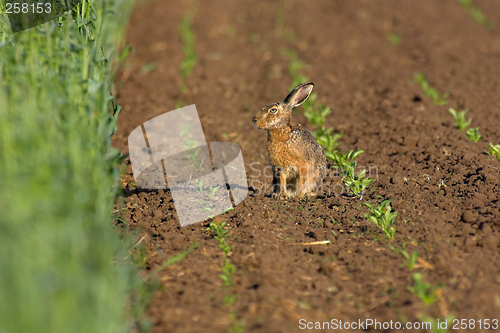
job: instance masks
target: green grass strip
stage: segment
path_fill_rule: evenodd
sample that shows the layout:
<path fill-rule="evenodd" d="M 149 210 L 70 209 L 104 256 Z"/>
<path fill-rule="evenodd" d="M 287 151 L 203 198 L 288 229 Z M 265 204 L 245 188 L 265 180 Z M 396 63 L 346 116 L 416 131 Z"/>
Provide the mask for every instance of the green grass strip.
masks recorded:
<path fill-rule="evenodd" d="M 198 59 L 195 47 L 195 35 L 192 27 L 192 23 L 194 15 L 194 10 L 190 9 L 185 15 L 183 19 L 180 24 L 179 29 L 181 35 L 181 39 L 183 44 L 183 49 L 184 57 L 181 63 L 181 75 L 184 79 L 189 75 L 196 64 Z"/>
<path fill-rule="evenodd" d="M 2 295 L 0 302 L 0 332 L 63 332 L 125 332 L 129 327 L 126 308 L 135 274 L 134 268 L 124 262 L 126 245 L 112 226 L 111 216 L 121 170 L 117 166 L 120 156 L 110 148 L 111 136 L 116 129 L 116 119 L 119 110 L 109 93 L 114 73 L 113 60 L 131 10 L 131 0 L 83 0 L 71 12 L 51 22 L 12 35 L 6 16 L 0 14 L 0 206 L 2 217 L 2 229 L 0 233 L 0 288 Z"/>

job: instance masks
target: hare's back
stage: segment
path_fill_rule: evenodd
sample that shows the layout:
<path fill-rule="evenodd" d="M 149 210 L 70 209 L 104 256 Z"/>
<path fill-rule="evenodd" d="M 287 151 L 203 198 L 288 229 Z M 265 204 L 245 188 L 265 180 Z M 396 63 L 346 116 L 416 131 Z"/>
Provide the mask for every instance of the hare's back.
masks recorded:
<path fill-rule="evenodd" d="M 314 157 L 324 155 L 324 151 L 322 147 L 317 143 L 317 141 L 310 132 L 299 124 L 295 124 L 291 126 L 292 128 L 288 142 L 290 146 L 292 146 L 297 149 L 303 152 L 308 157 Z"/>

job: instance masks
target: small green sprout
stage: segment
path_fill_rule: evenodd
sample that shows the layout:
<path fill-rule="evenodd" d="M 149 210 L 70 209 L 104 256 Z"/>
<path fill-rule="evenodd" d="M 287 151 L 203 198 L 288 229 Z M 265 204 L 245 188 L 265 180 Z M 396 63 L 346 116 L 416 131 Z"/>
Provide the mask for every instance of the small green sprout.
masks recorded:
<path fill-rule="evenodd" d="M 405 258 L 406 260 L 406 265 L 410 270 L 414 270 L 413 269 L 419 256 L 419 252 L 418 251 L 414 251 L 411 255 L 407 252 L 404 250 L 402 250 L 401 253 Z"/>
<path fill-rule="evenodd" d="M 397 46 L 400 44 L 401 40 L 401 36 L 398 35 L 393 33 L 389 33 L 386 37 L 387 39 L 392 45 Z"/>
<path fill-rule="evenodd" d="M 204 183 L 203 179 L 200 180 L 196 179 L 196 182 L 198 186 L 198 192 L 201 194 L 205 192 L 207 192 L 208 197 L 211 199 L 214 195 L 220 188 L 220 186 L 212 187 L 208 187 L 207 191 L 204 191 L 203 188 Z M 228 211 L 227 209 L 226 211 Z"/>
<path fill-rule="evenodd" d="M 403 243 L 399 249 L 394 247 L 390 244 L 388 244 L 388 246 L 394 253 L 398 255 L 401 254 L 406 260 L 405 265 L 412 271 L 414 267 L 419 256 L 419 252 L 418 251 L 414 251 L 411 255 L 405 250 L 404 249 L 406 245 L 406 241 L 405 243 Z"/>
<path fill-rule="evenodd" d="M 236 300 L 236 296 L 232 295 L 225 295 L 223 298 L 223 303 L 227 306 L 231 306 Z"/>
<path fill-rule="evenodd" d="M 234 311 L 230 313 L 230 318 L 233 323 L 231 327 L 228 330 L 229 333 L 244 333 L 245 331 L 246 321 L 244 320 L 236 320 L 237 316 L 235 311 Z"/>
<path fill-rule="evenodd" d="M 437 193 L 440 194 L 442 188 L 443 189 L 447 187 L 447 186 L 444 181 L 445 180 L 441 179 L 437 186 L 438 186 L 439 189 Z"/>
<path fill-rule="evenodd" d="M 228 245 L 226 241 L 226 238 L 231 228 L 229 227 L 226 228 L 226 222 L 220 222 L 218 225 L 217 223 L 212 221 L 209 225 L 209 227 L 205 230 L 214 232 L 214 237 L 217 241 L 220 247 L 226 255 L 232 250 L 232 246 Z"/>
<path fill-rule="evenodd" d="M 212 219 L 216 216 L 213 213 L 213 205 L 212 205 L 208 203 L 203 202 L 199 202 L 200 206 L 203 207 L 203 210 L 212 213 L 212 215 L 209 215 L 208 218 Z"/>
<path fill-rule="evenodd" d="M 221 186 L 218 186 L 214 187 L 209 187 L 208 190 L 208 195 L 210 199 L 214 196 L 215 192 L 217 192 L 220 187 Z"/>
<path fill-rule="evenodd" d="M 312 132 L 312 135 L 316 138 L 318 143 L 326 150 L 324 151 L 330 152 L 334 151 L 340 144 L 339 139 L 343 137 L 343 133 L 336 133 L 332 135 L 333 128 L 330 128 L 326 129 L 323 125 L 322 127 Z"/>
<path fill-rule="evenodd" d="M 226 286 L 231 286 L 232 284 L 232 277 L 236 271 L 236 267 L 229 262 L 230 261 L 226 258 L 223 263 L 222 270 L 222 274 L 218 275 L 223 281 Z"/>
<path fill-rule="evenodd" d="M 469 14 L 474 20 L 476 23 L 485 27 L 490 30 L 494 28 L 494 23 L 488 19 L 481 9 L 472 4 L 472 0 L 457 0 L 457 1 Z"/>
<path fill-rule="evenodd" d="M 421 300 L 423 301 L 426 306 L 427 306 L 435 302 L 439 299 L 439 292 L 443 286 L 442 282 L 435 286 L 432 286 L 430 283 L 422 282 L 424 274 L 422 273 L 415 273 L 411 276 L 414 282 L 414 286 L 407 286 L 408 290 L 411 292 Z"/>
<path fill-rule="evenodd" d="M 465 115 L 468 111 L 468 109 L 466 109 L 457 113 L 457 112 L 454 108 L 450 108 L 449 111 L 450 113 L 453 117 L 455 122 L 455 126 L 461 131 L 465 131 L 465 130 L 469 125 L 470 124 L 472 119 L 466 120 Z"/>
<path fill-rule="evenodd" d="M 500 144 L 494 145 L 491 143 L 489 143 L 489 154 L 494 156 L 496 157 L 499 162 L 500 160 Z"/>
<path fill-rule="evenodd" d="M 420 84 L 425 95 L 432 98 L 434 104 L 438 106 L 442 106 L 448 104 L 446 100 L 449 94 L 449 92 L 444 93 L 441 97 L 435 88 L 429 86 L 428 82 L 424 75 L 422 73 L 418 72 L 415 76 L 413 80 L 415 83 L 419 83 Z"/>
<path fill-rule="evenodd" d="M 203 193 L 204 192 L 203 189 L 203 183 L 204 183 L 203 179 L 200 180 L 196 179 L 196 182 L 198 186 L 199 192 L 199 193 Z"/>
<path fill-rule="evenodd" d="M 289 73 L 292 78 L 292 82 L 290 86 L 290 90 L 297 86 L 298 84 L 309 81 L 309 78 L 302 73 L 302 71 L 306 66 L 305 62 L 300 61 L 297 54 L 292 50 L 287 49 L 282 47 L 281 51 L 282 55 L 290 61 L 288 69 Z"/>
<path fill-rule="evenodd" d="M 356 151 L 350 150 L 347 154 L 343 154 L 337 151 L 330 152 L 326 152 L 326 156 L 334 162 L 341 170 L 342 175 L 344 183 L 350 188 L 355 195 L 360 196 L 361 200 L 367 186 L 375 180 L 365 176 L 367 170 L 362 170 L 357 175 L 355 171 L 357 164 L 355 158 L 364 152 L 361 150 Z"/>
<path fill-rule="evenodd" d="M 305 110 L 304 114 L 309 121 L 313 126 L 319 126 L 325 123 L 327 115 L 331 112 L 330 108 L 316 101 L 318 96 L 314 93 L 303 103 L 304 110 Z"/>
<path fill-rule="evenodd" d="M 366 202 L 362 204 L 369 208 L 369 214 L 364 215 L 366 218 L 377 226 L 388 236 L 390 240 L 394 239 L 396 228 L 394 224 L 397 212 L 392 212 L 392 209 L 390 205 L 392 199 L 383 201 L 376 209 L 372 204 Z"/>
<path fill-rule="evenodd" d="M 368 185 L 374 181 L 375 180 L 368 177 L 365 177 L 366 171 L 367 170 L 361 170 L 357 175 L 354 173 L 350 175 L 345 179 L 344 180 L 345 184 L 352 190 L 354 194 L 360 196 L 360 200 L 364 194 L 365 190 L 368 186 Z"/>
<path fill-rule="evenodd" d="M 478 126 L 475 128 L 470 128 L 466 133 L 467 138 L 471 141 L 473 142 L 477 142 L 481 140 L 482 139 L 482 135 L 480 135 Z"/>
<path fill-rule="evenodd" d="M 230 211 L 234 210 L 234 207 L 228 207 L 230 208 L 226 208 L 222 214 L 224 214 Z"/>
<path fill-rule="evenodd" d="M 156 65 L 153 61 L 142 66 L 140 70 L 141 73 L 147 73 L 152 71 L 156 69 Z"/>

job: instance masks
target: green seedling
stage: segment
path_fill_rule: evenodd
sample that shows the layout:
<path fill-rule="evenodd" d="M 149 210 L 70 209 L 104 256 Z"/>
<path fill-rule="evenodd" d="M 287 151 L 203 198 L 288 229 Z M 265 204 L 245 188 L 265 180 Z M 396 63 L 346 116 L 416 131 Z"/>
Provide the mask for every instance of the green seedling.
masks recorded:
<path fill-rule="evenodd" d="M 214 187 L 209 187 L 208 190 L 208 195 L 210 199 L 214 196 L 215 192 L 217 192 L 220 187 L 221 186 L 218 186 Z"/>
<path fill-rule="evenodd" d="M 199 180 L 197 179 L 195 180 L 198 186 L 198 191 L 199 193 L 203 193 L 204 192 L 203 189 L 203 183 L 204 183 L 203 179 Z"/>
<path fill-rule="evenodd" d="M 225 295 L 223 299 L 223 303 L 227 306 L 231 306 L 236 300 L 237 299 L 236 296 L 230 295 Z"/>
<path fill-rule="evenodd" d="M 299 60 L 298 56 L 294 51 L 284 48 L 281 51 L 282 55 L 290 61 L 288 69 L 289 73 L 292 78 L 292 82 L 290 86 L 290 90 L 297 86 L 298 84 L 309 81 L 309 78 L 303 74 L 302 75 L 302 71 L 306 66 L 306 64 Z"/>
<path fill-rule="evenodd" d="M 479 134 L 479 128 L 477 127 L 475 128 L 471 128 L 466 132 L 466 136 L 469 140 L 473 142 L 477 142 L 481 140 L 482 139 L 482 135 Z"/>
<path fill-rule="evenodd" d="M 222 267 L 222 274 L 218 276 L 223 280 L 224 284 L 228 287 L 232 285 L 232 277 L 236 270 L 235 266 L 230 263 L 228 259 L 229 252 L 232 250 L 232 246 L 227 243 L 227 236 L 229 232 L 230 228 L 226 228 L 226 222 L 222 222 L 218 224 L 212 221 L 209 226 L 206 230 L 214 232 L 214 237 L 218 243 L 219 246 L 224 253 L 224 259 Z"/>
<path fill-rule="evenodd" d="M 301 73 L 302 72 L 300 71 L 306 67 L 305 63 L 304 63 L 299 60 L 295 59 L 290 62 L 289 67 L 289 72 L 292 78 L 292 82 L 289 88 L 292 89 L 299 84 L 305 82 L 309 81 L 309 78 Z"/>
<path fill-rule="evenodd" d="M 397 255 L 401 254 L 401 250 L 402 252 L 405 248 L 406 244 L 406 242 L 403 242 L 403 243 L 400 247 L 399 249 L 390 244 L 388 244 L 388 247 Z"/>
<path fill-rule="evenodd" d="M 458 112 L 453 108 L 449 108 L 449 112 L 453 117 L 455 122 L 455 126 L 461 131 L 465 131 L 465 130 L 469 125 L 470 124 L 472 119 L 470 119 L 466 120 L 465 116 L 468 111 L 467 109 L 462 111 Z"/>
<path fill-rule="evenodd" d="M 191 165 L 194 169 L 198 170 L 202 169 L 203 164 L 205 160 L 205 158 L 201 159 L 200 163 L 197 163 L 198 157 L 199 151 L 200 153 L 200 148 L 195 148 L 199 146 L 198 142 L 187 137 L 187 134 L 183 134 L 181 130 L 181 136 L 185 136 L 185 142 L 183 146 L 183 147 L 186 152 L 186 158 L 190 160 L 191 160 Z"/>
<path fill-rule="evenodd" d="M 412 286 L 407 286 L 408 290 L 424 302 L 425 305 L 427 306 L 435 302 L 439 299 L 439 293 L 444 284 L 440 283 L 433 287 L 430 283 L 422 282 L 424 274 L 422 273 L 415 273 L 411 276 L 415 284 Z"/>
<path fill-rule="evenodd" d="M 393 33 L 389 33 L 386 37 L 387 39 L 392 45 L 397 46 L 400 44 L 401 40 L 401 36 L 398 35 Z"/>
<path fill-rule="evenodd" d="M 360 200 L 363 197 L 365 190 L 368 186 L 368 185 L 374 181 L 375 180 L 365 176 L 366 172 L 366 170 L 362 170 L 357 174 L 351 174 L 346 178 L 344 179 L 344 183 L 352 190 L 355 195 L 360 196 Z"/>
<path fill-rule="evenodd" d="M 224 214 L 230 211 L 234 210 L 234 207 L 230 207 L 226 209 L 225 209 L 223 213 L 221 214 Z"/>
<path fill-rule="evenodd" d="M 180 24 L 179 29 L 181 35 L 181 39 L 183 44 L 183 49 L 184 57 L 180 64 L 181 70 L 181 75 L 184 79 L 188 76 L 196 64 L 198 59 L 195 48 L 195 35 L 192 29 L 192 23 L 194 12 L 191 10 L 186 13 L 186 14 Z"/>
<path fill-rule="evenodd" d="M 341 143 L 337 140 L 342 139 L 343 133 L 336 133 L 332 135 L 333 128 L 329 128 L 327 129 L 323 126 L 318 129 L 312 132 L 312 134 L 317 140 L 320 145 L 324 148 L 326 152 L 331 152 L 337 149 L 340 144 Z"/>
<path fill-rule="evenodd" d="M 481 25 L 491 30 L 494 26 L 495 24 L 486 17 L 486 16 L 481 9 L 474 5 L 473 6 L 472 0 L 457 0 L 457 1 L 469 14 L 474 20 L 477 24 Z"/>
<path fill-rule="evenodd" d="M 390 205 L 392 199 L 383 201 L 376 209 L 372 204 L 366 202 L 362 204 L 369 208 L 369 213 L 364 216 L 378 227 L 387 235 L 390 240 L 394 239 L 396 228 L 394 224 L 397 213 L 392 211 L 392 207 Z"/>
<path fill-rule="evenodd" d="M 199 202 L 200 206 L 204 208 L 202 209 L 211 213 L 212 214 L 208 216 L 209 219 L 213 219 L 215 217 L 213 209 L 213 205 L 209 203 L 203 202 Z"/>
<path fill-rule="evenodd" d="M 439 189 L 437 193 L 440 194 L 441 190 L 447 187 L 447 186 L 444 181 L 445 180 L 441 179 L 437 186 L 438 186 Z"/>
<path fill-rule="evenodd" d="M 411 270 L 413 270 L 419 256 L 419 252 L 418 251 L 414 251 L 411 255 L 407 253 L 404 249 L 403 251 L 402 249 L 401 254 L 405 257 L 406 261 L 406 266 Z"/>
<path fill-rule="evenodd" d="M 356 163 L 355 158 L 364 152 L 363 150 L 358 150 L 356 151 L 352 150 L 347 153 L 348 154 L 343 154 L 337 151 L 329 152 L 326 154 L 328 158 L 330 158 L 335 164 L 341 168 L 349 169 L 353 169 L 356 167 Z M 351 173 L 351 171 L 348 172 Z"/>
<path fill-rule="evenodd" d="M 222 270 L 222 274 L 219 275 L 219 277 L 224 283 L 228 287 L 232 285 L 232 277 L 236 271 L 236 267 L 230 263 L 228 259 L 226 257 L 223 262 Z"/>
<path fill-rule="evenodd" d="M 148 63 L 142 66 L 140 70 L 141 73 L 147 73 L 152 71 L 156 68 L 156 64 L 152 62 L 150 63 Z"/>
<path fill-rule="evenodd" d="M 500 160 L 500 144 L 494 145 L 491 143 L 490 142 L 488 147 L 489 149 L 489 154 L 494 156 L 496 157 L 499 162 Z"/>
<path fill-rule="evenodd" d="M 317 101 L 317 96 L 314 92 L 303 104 L 305 118 L 306 117 L 312 126 L 319 126 L 325 123 L 327 115 L 331 113 L 331 111 L 329 107 L 323 105 Z"/>
<path fill-rule="evenodd" d="M 188 249 L 170 258 L 164 263 L 162 264 L 151 272 L 151 273 L 146 276 L 146 280 L 151 278 L 164 269 L 180 261 L 186 257 L 190 252 L 197 248 L 200 244 L 198 243 L 192 243 L 188 248 Z"/>
<path fill-rule="evenodd" d="M 449 94 L 449 92 L 447 92 L 440 96 L 436 89 L 435 89 L 429 85 L 427 80 L 423 74 L 419 72 L 415 76 L 413 80 L 415 83 L 419 83 L 421 86 L 424 93 L 427 97 L 431 97 L 432 100 L 434 104 L 438 106 L 442 106 L 448 104 L 446 100 Z"/>
<path fill-rule="evenodd" d="M 230 318 L 233 323 L 231 327 L 229 328 L 228 332 L 231 333 L 242 333 L 245 331 L 246 321 L 244 320 L 237 320 L 237 315 L 235 311 L 234 311 L 230 313 Z"/>
<path fill-rule="evenodd" d="M 232 249 L 232 246 L 228 245 L 226 241 L 227 234 L 229 233 L 230 229 L 231 228 L 226 228 L 226 222 L 222 222 L 218 223 L 212 221 L 209 225 L 206 230 L 214 233 L 214 237 L 218 243 L 219 246 L 223 251 L 226 256 Z"/>
<path fill-rule="evenodd" d="M 361 150 L 355 151 L 351 150 L 345 155 L 336 151 L 330 152 L 326 152 L 326 156 L 334 162 L 341 170 L 342 175 L 344 183 L 348 186 L 353 193 L 358 196 L 362 199 L 364 193 L 369 184 L 375 180 L 365 176 L 366 174 L 366 170 L 362 170 L 357 175 L 355 171 L 357 164 L 355 158 L 364 152 Z"/>

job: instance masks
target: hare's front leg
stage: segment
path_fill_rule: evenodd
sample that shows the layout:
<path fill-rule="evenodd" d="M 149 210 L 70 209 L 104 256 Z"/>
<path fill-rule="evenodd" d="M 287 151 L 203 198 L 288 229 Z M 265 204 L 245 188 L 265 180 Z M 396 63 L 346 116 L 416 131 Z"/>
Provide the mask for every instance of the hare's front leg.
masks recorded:
<path fill-rule="evenodd" d="M 273 184 L 274 190 L 273 197 L 278 198 L 285 198 L 288 196 L 286 186 L 286 173 L 280 168 L 276 168 L 274 173 L 273 176 Z"/>
<path fill-rule="evenodd" d="M 280 194 L 281 190 L 280 183 L 279 174 L 277 169 L 273 167 L 273 171 L 272 190 L 272 196 L 276 197 Z"/>
<path fill-rule="evenodd" d="M 282 169 L 280 172 L 280 197 L 284 198 L 288 197 L 287 189 L 287 185 L 286 178 L 287 180 L 286 174 Z"/>

